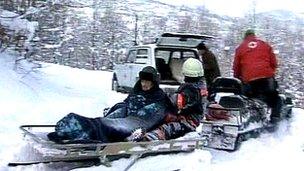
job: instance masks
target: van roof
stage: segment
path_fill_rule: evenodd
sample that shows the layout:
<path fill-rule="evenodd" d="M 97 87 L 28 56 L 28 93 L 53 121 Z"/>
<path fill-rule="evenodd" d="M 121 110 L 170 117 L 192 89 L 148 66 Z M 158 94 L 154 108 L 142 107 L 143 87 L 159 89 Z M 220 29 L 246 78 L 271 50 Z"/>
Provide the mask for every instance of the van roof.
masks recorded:
<path fill-rule="evenodd" d="M 169 45 L 171 44 L 161 45 L 157 44 L 153 43 L 155 44 L 149 44 L 137 45 L 130 48 L 130 49 L 143 48 L 153 48 L 151 49 L 158 48 L 171 48 L 186 49 L 192 49 L 196 47 L 197 46 L 192 46 L 194 47 L 190 46 L 180 45 L 173 44 Z"/>
<path fill-rule="evenodd" d="M 166 32 L 168 33 L 164 33 L 160 36 L 163 37 L 170 37 L 185 38 L 198 39 L 203 40 L 210 39 L 214 39 L 215 37 L 210 35 L 202 34 L 196 34 L 188 33 L 184 33 Z"/>
<path fill-rule="evenodd" d="M 215 39 L 215 37 L 213 36 L 200 34 L 182 33 L 166 32 L 168 33 L 164 33 L 158 38 L 157 38 L 155 42 L 146 44 L 138 45 L 134 46 L 134 48 L 139 47 L 143 47 L 141 48 L 148 47 L 153 47 L 151 48 L 160 47 L 167 47 L 186 48 L 184 49 L 191 48 L 196 48 L 199 43 L 204 42 L 210 41 L 211 39 Z"/>
<path fill-rule="evenodd" d="M 214 39 L 215 37 L 207 35 L 203 35 L 186 33 L 163 33 L 159 39 L 158 37 L 156 44 L 159 46 L 167 46 L 184 47 L 195 48 L 200 43 L 210 39 Z"/>

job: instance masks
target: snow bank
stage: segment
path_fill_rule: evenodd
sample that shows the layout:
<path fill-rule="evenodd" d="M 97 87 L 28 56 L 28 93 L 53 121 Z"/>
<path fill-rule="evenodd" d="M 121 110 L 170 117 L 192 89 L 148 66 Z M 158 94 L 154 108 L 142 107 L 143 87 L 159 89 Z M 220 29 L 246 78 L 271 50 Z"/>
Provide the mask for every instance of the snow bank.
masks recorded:
<path fill-rule="evenodd" d="M 102 115 L 103 109 L 123 100 L 127 95 L 110 91 L 112 74 L 111 72 L 95 71 L 90 71 L 50 64 L 41 63 L 42 68 L 38 69 L 33 72 L 22 72 L 25 70 L 30 70 L 31 64 L 23 62 L 20 67 L 24 70 L 14 70 L 14 57 L 1 52 L 0 57 L 0 91 L 1 121 L 0 136 L 2 140 L 0 144 L 0 171 L 2 166 L 5 166 L 13 157 L 13 153 L 18 153 L 24 144 L 19 145 L 22 140 L 21 132 L 18 127 L 25 124 L 54 124 L 68 113 L 73 112 L 81 114 L 90 117 L 97 117 Z"/>

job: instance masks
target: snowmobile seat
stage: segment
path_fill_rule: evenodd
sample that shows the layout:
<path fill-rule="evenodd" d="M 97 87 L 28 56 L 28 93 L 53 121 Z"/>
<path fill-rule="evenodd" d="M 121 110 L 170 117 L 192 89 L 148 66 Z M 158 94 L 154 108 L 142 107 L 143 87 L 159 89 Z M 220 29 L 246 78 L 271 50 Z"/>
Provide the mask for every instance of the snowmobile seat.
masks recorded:
<path fill-rule="evenodd" d="M 224 92 L 229 93 L 233 93 L 237 95 L 239 95 L 243 94 L 243 90 L 242 83 L 239 79 L 235 78 L 230 78 L 218 77 L 213 81 L 212 86 L 212 93 Z"/>
<path fill-rule="evenodd" d="M 231 96 L 225 96 L 221 97 L 221 100 L 220 98 L 219 104 L 225 108 L 243 108 L 245 107 L 245 103 L 243 99 L 239 96 L 237 95 L 233 95 Z"/>

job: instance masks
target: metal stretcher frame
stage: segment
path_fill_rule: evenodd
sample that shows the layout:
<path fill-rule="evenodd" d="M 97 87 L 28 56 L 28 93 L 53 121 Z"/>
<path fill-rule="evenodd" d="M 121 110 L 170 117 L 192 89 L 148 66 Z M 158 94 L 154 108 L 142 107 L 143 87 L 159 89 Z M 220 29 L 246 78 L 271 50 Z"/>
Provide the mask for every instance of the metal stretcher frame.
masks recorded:
<path fill-rule="evenodd" d="M 111 166 L 112 159 L 117 159 L 122 157 L 126 157 L 135 156 L 135 158 L 139 158 L 159 154 L 163 154 L 183 152 L 191 152 L 196 149 L 200 149 L 204 148 L 205 140 L 201 139 L 171 140 L 158 141 L 144 142 L 125 142 L 103 143 L 88 143 L 84 144 L 78 143 L 77 144 L 65 143 L 59 144 L 43 138 L 36 134 L 33 130 L 35 128 L 54 128 L 56 125 L 23 125 L 19 127 L 27 137 L 28 136 L 37 143 L 46 147 L 46 148 L 53 149 L 61 150 L 65 152 L 64 154 L 55 155 L 50 158 L 46 159 L 41 159 L 41 161 L 33 161 L 19 162 L 20 166 L 23 162 L 24 165 L 29 164 L 33 164 L 54 162 L 63 161 L 67 162 L 72 161 L 79 161 L 93 159 L 99 159 L 100 164 L 107 166 Z M 14 166 L 18 165 L 18 162 L 12 162 L 10 166 Z"/>

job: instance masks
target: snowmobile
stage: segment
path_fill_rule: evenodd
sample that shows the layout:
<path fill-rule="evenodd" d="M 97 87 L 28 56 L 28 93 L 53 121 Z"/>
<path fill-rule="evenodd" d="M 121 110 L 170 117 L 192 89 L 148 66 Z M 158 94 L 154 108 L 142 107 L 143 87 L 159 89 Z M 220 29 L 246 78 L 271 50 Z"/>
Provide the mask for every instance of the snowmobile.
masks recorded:
<path fill-rule="evenodd" d="M 218 77 L 213 82 L 211 98 L 213 98 L 216 103 L 207 105 L 205 112 L 205 116 L 202 121 L 201 138 L 206 140 L 206 147 L 230 151 L 233 151 L 238 149 L 242 141 L 246 140 L 253 137 L 257 137 L 263 130 L 274 131 L 276 125 L 270 124 L 270 119 L 271 109 L 262 100 L 255 98 L 249 98 L 244 95 L 241 81 L 235 78 L 228 78 Z M 293 106 L 291 98 L 279 93 L 281 105 L 280 119 L 288 118 L 291 117 L 292 108 Z"/>
<path fill-rule="evenodd" d="M 116 142 L 112 143 L 90 142 L 64 141 L 57 143 L 49 140 L 47 136 L 49 132 L 54 131 L 55 125 L 22 125 L 20 128 L 26 136 L 33 140 L 40 146 L 34 151 L 39 153 L 32 159 L 27 159 L 27 161 L 18 161 L 9 163 L 9 166 L 29 165 L 43 163 L 66 162 L 71 162 L 94 161 L 95 165 L 101 165 L 110 166 L 112 161 L 124 157 L 134 157 L 126 169 L 127 170 L 138 159 L 147 156 L 162 154 L 182 152 L 190 152 L 196 149 L 207 149 L 211 148 L 230 151 L 233 151 L 238 149 L 242 141 L 246 140 L 249 138 L 258 136 L 264 130 L 269 128 L 270 110 L 268 106 L 261 100 L 247 97 L 243 95 L 242 84 L 237 78 L 226 78 L 220 77 L 214 80 L 211 97 L 217 103 L 211 103 L 206 105 L 206 109 L 203 118 L 195 136 L 170 140 L 146 142 Z M 279 94 L 282 102 L 281 115 L 281 119 L 290 117 L 293 105 L 290 97 Z"/>

